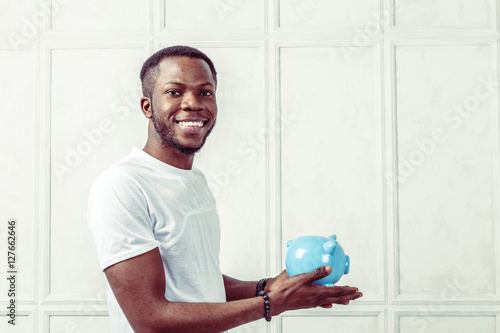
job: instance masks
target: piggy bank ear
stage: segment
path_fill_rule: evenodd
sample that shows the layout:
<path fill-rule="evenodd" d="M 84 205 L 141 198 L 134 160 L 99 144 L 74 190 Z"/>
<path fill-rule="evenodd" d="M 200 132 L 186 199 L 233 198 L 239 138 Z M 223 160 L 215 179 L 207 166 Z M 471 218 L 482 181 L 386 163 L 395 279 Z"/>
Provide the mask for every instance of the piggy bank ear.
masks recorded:
<path fill-rule="evenodd" d="M 326 242 L 325 241 L 323 248 L 324 246 L 324 249 L 328 254 L 333 255 L 333 254 L 335 250 L 336 245 L 337 247 L 337 241 L 335 240 L 331 240 Z"/>
<path fill-rule="evenodd" d="M 292 244 L 293 240 L 289 240 L 287 243 L 287 247 L 288 247 Z"/>

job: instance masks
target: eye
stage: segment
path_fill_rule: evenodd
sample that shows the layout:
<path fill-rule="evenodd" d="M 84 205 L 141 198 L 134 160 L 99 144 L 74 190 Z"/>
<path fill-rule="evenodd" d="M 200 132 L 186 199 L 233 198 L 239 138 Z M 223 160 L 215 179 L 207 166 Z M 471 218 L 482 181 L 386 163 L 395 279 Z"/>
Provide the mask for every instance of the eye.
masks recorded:
<path fill-rule="evenodd" d="M 213 92 L 211 91 L 202 91 L 201 94 L 203 96 L 213 96 Z"/>
<path fill-rule="evenodd" d="M 171 96 L 179 96 L 182 94 L 177 90 L 168 90 L 166 93 Z"/>

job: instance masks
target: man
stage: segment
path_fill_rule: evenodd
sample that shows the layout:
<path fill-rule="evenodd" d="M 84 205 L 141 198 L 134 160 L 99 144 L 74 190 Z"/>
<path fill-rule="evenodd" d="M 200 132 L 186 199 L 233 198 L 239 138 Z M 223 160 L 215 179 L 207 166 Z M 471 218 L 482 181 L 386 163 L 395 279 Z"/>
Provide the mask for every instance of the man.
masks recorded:
<path fill-rule="evenodd" d="M 285 311 L 319 306 L 329 308 L 333 303 L 345 304 L 362 296 L 355 287 L 321 287 L 311 283 L 330 274 L 331 267 L 323 267 L 308 273 L 289 278 L 285 270 L 275 278 L 252 282 L 245 282 L 223 275 L 219 267 L 219 245 L 220 239 L 219 222 L 214 200 L 203 174 L 193 166 L 194 155 L 201 148 L 216 122 L 217 108 L 215 91 L 217 85 L 216 72 L 212 62 L 204 53 L 190 47 L 176 46 L 158 51 L 144 63 L 141 73 L 144 95 L 141 99 L 142 112 L 149 120 L 147 141 L 143 150 L 134 148 L 130 154 L 101 175 L 94 184 L 89 198 L 89 225 L 95 240 L 101 264 L 108 282 L 108 301 L 112 332 L 220 332 L 264 317 L 268 319 Z M 260 297 L 255 294 L 262 290 Z"/>

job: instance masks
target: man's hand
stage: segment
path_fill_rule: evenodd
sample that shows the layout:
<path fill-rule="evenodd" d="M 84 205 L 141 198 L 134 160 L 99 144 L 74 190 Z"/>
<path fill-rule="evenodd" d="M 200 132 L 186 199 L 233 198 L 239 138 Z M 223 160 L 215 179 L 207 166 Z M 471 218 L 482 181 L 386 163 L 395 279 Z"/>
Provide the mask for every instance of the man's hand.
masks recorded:
<path fill-rule="evenodd" d="M 302 274 L 291 277 L 288 276 L 285 271 L 272 280 L 269 289 L 269 297 L 271 301 L 273 315 L 278 315 L 285 311 L 310 308 L 318 307 L 331 308 L 333 304 L 340 304 L 347 305 L 351 301 L 363 296 L 355 287 L 342 286 L 326 287 L 313 284 L 313 282 L 328 276 L 332 270 L 331 266 L 326 266 L 317 269 L 310 273 Z"/>
<path fill-rule="evenodd" d="M 279 288 L 283 283 L 289 276 L 286 270 L 283 270 L 279 275 L 274 278 L 272 278 L 268 279 L 264 288 L 267 293 L 269 293 Z"/>

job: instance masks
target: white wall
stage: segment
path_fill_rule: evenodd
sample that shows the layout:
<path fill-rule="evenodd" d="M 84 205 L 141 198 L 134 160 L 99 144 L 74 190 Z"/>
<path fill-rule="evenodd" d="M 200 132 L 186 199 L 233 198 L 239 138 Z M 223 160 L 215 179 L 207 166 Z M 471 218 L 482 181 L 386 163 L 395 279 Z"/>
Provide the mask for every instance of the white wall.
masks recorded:
<path fill-rule="evenodd" d="M 329 0 L 156 0 L 100 1 L 52 0 L 52 11 L 48 0 L 14 1 L 1 0 L 0 5 L 0 189 L 0 245 L 5 255 L 8 219 L 17 218 L 17 326 L 7 325 L 7 317 L 0 317 L 0 332 L 107 332 L 108 324 L 103 277 L 86 223 L 87 192 L 96 176 L 134 146 L 142 147 L 146 137 L 146 121 L 139 110 L 139 68 L 154 50 L 179 43 L 198 47 L 213 58 L 219 73 L 219 123 L 196 161 L 207 175 L 218 201 L 223 228 L 222 265 L 226 273 L 242 279 L 257 279 L 279 273 L 284 267 L 287 240 L 306 234 L 328 235 L 335 232 L 351 260 L 351 272 L 340 283 L 358 286 L 366 296 L 349 306 L 287 313 L 267 324 L 262 320 L 237 329 L 233 332 L 500 332 L 499 261 L 500 154 L 498 81 L 499 1 L 491 0 Z M 6 278 L 0 279 L 0 304 L 8 303 Z"/>

